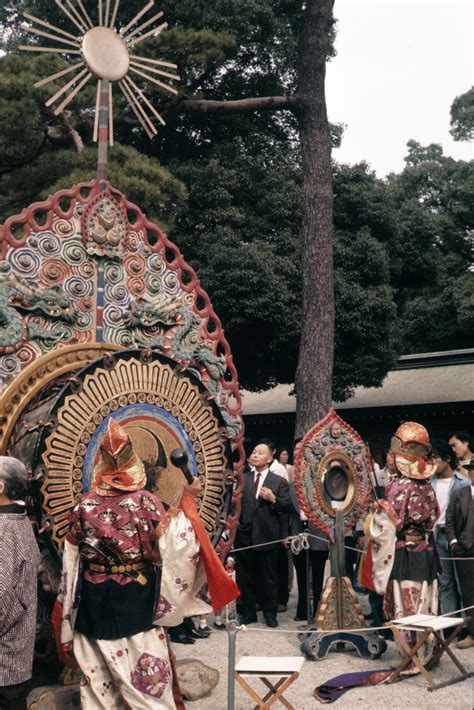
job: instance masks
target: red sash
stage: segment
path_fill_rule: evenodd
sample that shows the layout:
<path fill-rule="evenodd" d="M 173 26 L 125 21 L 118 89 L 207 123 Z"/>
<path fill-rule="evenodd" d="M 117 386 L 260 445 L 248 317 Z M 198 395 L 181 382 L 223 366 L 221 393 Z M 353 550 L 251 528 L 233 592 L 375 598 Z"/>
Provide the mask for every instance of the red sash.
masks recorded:
<path fill-rule="evenodd" d="M 210 541 L 202 521 L 198 513 L 196 506 L 195 499 L 188 494 L 184 494 L 182 498 L 180 507 L 192 524 L 195 533 L 200 545 L 200 550 L 206 574 L 209 593 L 213 610 L 217 611 L 223 608 L 227 604 L 235 599 L 239 596 L 240 592 L 236 584 L 229 576 L 224 569 L 223 565 Z"/>

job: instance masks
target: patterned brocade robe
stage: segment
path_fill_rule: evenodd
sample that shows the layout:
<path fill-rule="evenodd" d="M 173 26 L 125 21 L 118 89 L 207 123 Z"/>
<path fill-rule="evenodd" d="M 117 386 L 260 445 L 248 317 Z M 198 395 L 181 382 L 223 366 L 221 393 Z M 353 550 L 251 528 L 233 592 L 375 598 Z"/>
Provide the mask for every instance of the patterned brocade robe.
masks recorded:
<path fill-rule="evenodd" d="M 84 496 L 72 515 L 64 550 L 62 583 L 58 599 L 62 607 L 61 644 L 65 652 L 72 651 L 85 677 L 81 687 L 81 703 L 85 710 L 99 709 L 116 710 L 128 707 L 145 708 L 169 708 L 182 707 L 170 657 L 167 639 L 162 627 L 178 625 L 184 617 L 210 612 L 206 594 L 206 579 L 200 556 L 200 546 L 190 522 L 182 510 L 165 511 L 160 501 L 145 489 L 108 497 L 91 492 Z M 123 566 L 140 565 L 140 570 L 124 572 Z"/>
<path fill-rule="evenodd" d="M 379 507 L 371 520 L 370 533 L 372 543 L 373 577 L 374 585 L 377 592 L 384 595 L 384 612 L 387 619 L 401 618 L 421 613 L 438 615 L 438 586 L 435 553 L 433 547 L 428 538 L 439 516 L 439 509 L 435 493 L 429 480 L 417 480 L 405 477 L 399 477 L 393 481 L 388 490 L 385 499 L 379 503 Z M 428 659 L 433 649 L 425 647 L 425 659 Z M 408 642 L 413 642 L 412 632 L 406 632 Z"/>
<path fill-rule="evenodd" d="M 36 628 L 37 590 L 37 571 L 40 561 L 40 553 L 34 535 L 30 521 L 27 516 L 23 505 L 12 504 L 0 507 L 0 687 L 21 684 L 31 678 Z"/>

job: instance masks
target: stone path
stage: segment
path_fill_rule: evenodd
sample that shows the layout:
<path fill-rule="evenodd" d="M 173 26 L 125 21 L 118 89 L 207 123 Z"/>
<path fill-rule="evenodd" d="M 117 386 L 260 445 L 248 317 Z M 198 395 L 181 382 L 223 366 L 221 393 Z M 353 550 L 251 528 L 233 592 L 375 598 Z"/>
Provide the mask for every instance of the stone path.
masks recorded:
<path fill-rule="evenodd" d="M 372 688 L 350 690 L 332 706 L 340 710 L 366 710 L 372 708 L 380 710 L 472 710 L 474 706 L 474 678 L 433 692 L 428 692 L 426 683 L 418 674 L 393 685 L 385 685 Z M 311 695 L 315 686 L 341 673 L 389 668 L 397 662 L 398 656 L 393 642 L 389 642 L 387 651 L 380 659 L 372 661 L 359 658 L 355 651 L 339 653 L 331 652 L 324 661 L 306 661 L 299 679 L 292 685 L 285 696 L 297 710 L 315 709 L 324 707 Z M 225 631 L 214 630 L 209 639 L 199 640 L 192 646 L 174 645 L 177 658 L 196 658 L 219 670 L 220 682 L 210 697 L 185 704 L 189 710 L 225 710 L 227 706 L 227 678 L 228 636 Z M 250 625 L 247 632 L 238 632 L 237 643 L 237 659 L 244 655 L 292 656 L 300 655 L 299 644 L 296 634 L 276 633 L 259 623 Z M 292 591 L 287 613 L 278 615 L 280 630 L 301 628 L 303 624 L 293 621 L 296 607 L 295 595 Z M 438 683 L 447 680 L 458 672 L 450 658 L 444 655 L 440 665 L 431 672 Z M 240 687 L 235 687 L 235 710 L 249 710 L 255 705 Z M 474 670 L 474 648 L 463 651 L 455 650 L 461 661 L 468 670 Z M 272 706 L 277 710 L 283 707 L 280 702 Z M 361 596 L 361 601 L 365 606 L 366 600 Z M 212 623 L 212 616 L 208 621 Z"/>

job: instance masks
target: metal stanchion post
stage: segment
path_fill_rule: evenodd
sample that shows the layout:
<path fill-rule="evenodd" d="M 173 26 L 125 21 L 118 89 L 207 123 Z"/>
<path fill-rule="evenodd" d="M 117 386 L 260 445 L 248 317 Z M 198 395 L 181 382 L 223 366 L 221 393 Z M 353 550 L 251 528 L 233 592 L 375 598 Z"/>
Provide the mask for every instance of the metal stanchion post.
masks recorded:
<path fill-rule="evenodd" d="M 235 706 L 235 673 L 236 651 L 237 621 L 235 620 L 227 622 L 228 644 L 228 681 L 227 704 L 227 710 L 234 710 Z"/>

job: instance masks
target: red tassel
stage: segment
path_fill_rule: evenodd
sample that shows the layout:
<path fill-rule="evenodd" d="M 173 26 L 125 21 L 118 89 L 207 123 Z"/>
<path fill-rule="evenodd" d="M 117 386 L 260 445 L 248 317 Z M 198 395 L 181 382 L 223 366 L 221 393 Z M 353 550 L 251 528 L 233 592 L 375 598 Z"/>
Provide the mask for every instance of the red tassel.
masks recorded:
<path fill-rule="evenodd" d="M 236 584 L 229 576 L 226 572 L 218 556 L 209 539 L 203 523 L 199 515 L 196 507 L 195 500 L 192 496 L 186 494 L 182 496 L 181 504 L 181 508 L 192 524 L 197 538 L 200 544 L 200 550 L 206 574 L 209 593 L 213 610 L 217 611 L 223 608 L 227 604 L 235 599 L 239 596 L 240 592 Z"/>

